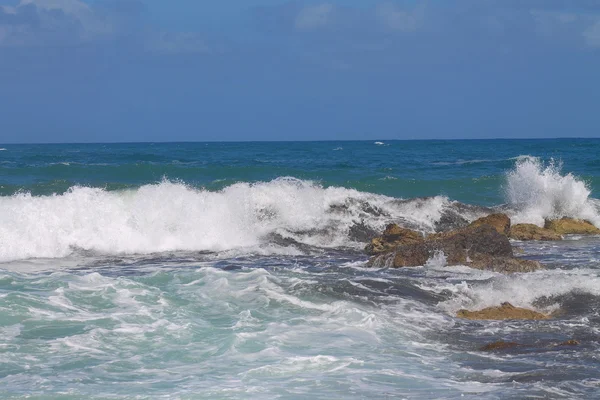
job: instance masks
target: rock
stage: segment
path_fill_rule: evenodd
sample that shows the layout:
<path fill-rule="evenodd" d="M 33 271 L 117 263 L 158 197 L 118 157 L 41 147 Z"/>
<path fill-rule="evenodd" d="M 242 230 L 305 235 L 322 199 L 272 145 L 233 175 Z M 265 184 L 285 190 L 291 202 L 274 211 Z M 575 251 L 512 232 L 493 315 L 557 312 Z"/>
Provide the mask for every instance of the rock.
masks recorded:
<path fill-rule="evenodd" d="M 507 236 L 510 234 L 511 224 L 510 218 L 505 214 L 499 213 L 494 213 L 496 214 L 491 214 L 485 217 L 480 218 L 476 220 L 469 225 L 471 227 L 475 227 L 480 226 L 485 224 L 489 225 L 493 227 L 501 234 Z"/>
<path fill-rule="evenodd" d="M 499 341 L 491 343 L 488 344 L 480 348 L 481 351 L 486 351 L 503 350 L 513 348 L 519 346 L 519 344 L 515 342 L 507 342 L 500 340 Z"/>
<path fill-rule="evenodd" d="M 419 243 L 410 245 L 406 245 L 398 247 L 395 253 L 392 266 L 397 268 L 400 267 L 412 267 L 424 265 L 430 257 L 432 250 L 430 244 L 423 241 Z"/>
<path fill-rule="evenodd" d="M 365 252 L 370 255 L 375 255 L 392 251 L 398 247 L 403 245 L 420 243 L 424 240 L 423 236 L 418 232 L 408 229 L 402 228 L 395 224 L 389 224 L 386 228 L 382 236 L 372 239 L 370 244 L 366 245 Z"/>
<path fill-rule="evenodd" d="M 572 339 L 565 341 L 561 343 L 557 344 L 557 346 L 575 346 L 580 345 L 580 342 L 576 340 Z"/>
<path fill-rule="evenodd" d="M 515 307 L 509 303 L 504 303 L 498 307 L 490 307 L 478 311 L 458 310 L 457 317 L 472 320 L 506 320 L 510 319 L 529 320 L 543 320 L 551 318 L 544 314 L 531 310 Z"/>
<path fill-rule="evenodd" d="M 500 234 L 490 225 L 483 225 L 475 227 L 469 227 L 461 230 L 430 235 L 424 240 L 422 239 L 416 243 L 402 245 L 395 248 L 394 267 L 411 267 L 424 265 L 429 258 L 437 252 L 443 252 L 449 265 L 467 265 L 481 254 L 496 257 L 513 257 L 512 249 L 507 237 Z"/>
<path fill-rule="evenodd" d="M 533 344 L 522 344 L 514 342 L 508 342 L 501 340 L 491 343 L 487 344 L 483 346 L 478 350 L 483 351 L 492 351 L 512 349 L 512 348 L 519 347 L 524 348 L 526 351 L 534 349 L 538 351 L 543 350 L 549 348 L 564 347 L 569 346 L 576 346 L 581 345 L 579 341 L 572 339 L 560 343 L 554 342 L 540 341 L 542 342 L 537 341 Z"/>
<path fill-rule="evenodd" d="M 526 273 L 544 269 L 541 263 L 537 261 L 524 259 L 515 257 L 494 257 L 487 255 L 479 254 L 469 263 L 467 265 L 473 268 L 501 273 Z"/>
<path fill-rule="evenodd" d="M 445 232 L 458 229 L 464 228 L 469 225 L 469 221 L 465 218 L 458 212 L 452 209 L 444 209 L 440 218 L 434 225 L 435 232 Z"/>
<path fill-rule="evenodd" d="M 571 218 L 564 218 L 557 220 L 545 220 L 545 228 L 553 231 L 561 235 L 566 234 L 600 234 L 600 230 L 588 221 L 575 219 Z"/>
<path fill-rule="evenodd" d="M 539 227 L 533 224 L 518 224 L 511 227 L 509 237 L 512 239 L 525 241 L 528 240 L 553 241 L 558 240 L 562 240 L 562 236 L 556 232 L 552 230 L 544 228 Z"/>
<path fill-rule="evenodd" d="M 527 272 L 535 271 L 543 268 L 539 262 L 514 257 L 513 250 L 507 236 L 498 232 L 498 227 L 502 227 L 502 232 L 506 231 L 508 217 L 500 214 L 493 217 L 497 227 L 487 223 L 476 223 L 465 228 L 454 231 L 433 234 L 424 238 L 417 232 L 402 228 L 396 225 L 389 225 L 381 237 L 375 238 L 365 249 L 367 253 L 374 256 L 368 262 L 368 266 L 385 267 L 413 267 L 425 265 L 429 258 L 439 252 L 443 252 L 446 259 L 447 265 L 465 265 L 478 269 L 504 273 Z"/>

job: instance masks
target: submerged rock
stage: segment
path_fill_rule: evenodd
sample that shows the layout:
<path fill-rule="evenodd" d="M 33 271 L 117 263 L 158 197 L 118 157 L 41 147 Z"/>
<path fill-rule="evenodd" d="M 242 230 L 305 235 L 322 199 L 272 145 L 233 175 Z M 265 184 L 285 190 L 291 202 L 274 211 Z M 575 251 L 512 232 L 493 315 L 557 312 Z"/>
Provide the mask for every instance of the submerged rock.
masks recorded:
<path fill-rule="evenodd" d="M 503 350 L 513 348 L 519 346 L 519 344 L 515 342 L 507 342 L 500 340 L 495 342 L 487 344 L 480 348 L 481 351 L 488 351 Z"/>
<path fill-rule="evenodd" d="M 495 213 L 478 219 L 473 222 L 468 226 L 475 227 L 483 225 L 489 225 L 493 227 L 501 234 L 507 236 L 510 234 L 511 226 L 511 221 L 509 217 L 505 214 L 501 213 Z"/>
<path fill-rule="evenodd" d="M 370 255 L 374 255 L 393 251 L 400 246 L 410 244 L 414 244 L 422 242 L 424 241 L 423 235 L 418 232 L 412 230 L 399 227 L 397 224 L 389 224 L 386 228 L 382 236 L 372 239 L 370 244 L 366 245 L 365 252 Z"/>
<path fill-rule="evenodd" d="M 498 307 L 490 307 L 478 311 L 460 310 L 458 311 L 457 316 L 460 318 L 472 320 L 506 320 L 510 319 L 529 320 L 542 320 L 549 319 L 549 316 L 532 310 L 516 307 L 507 302 Z"/>
<path fill-rule="evenodd" d="M 543 265 L 537 261 L 524 259 L 515 257 L 493 257 L 486 255 L 478 255 L 467 265 L 473 268 L 501 273 L 525 273 L 532 272 L 544 269 Z"/>
<path fill-rule="evenodd" d="M 545 228 L 553 231 L 559 234 L 600 234 L 600 230 L 591 223 L 589 221 L 570 218 L 564 218 L 556 220 L 545 220 Z"/>
<path fill-rule="evenodd" d="M 533 224 L 518 224 L 511 227 L 509 237 L 516 240 L 526 241 L 528 240 L 551 241 L 555 241 L 562 240 L 562 236 L 556 232 L 552 230 L 544 228 L 539 227 Z"/>
<path fill-rule="evenodd" d="M 523 344 L 515 342 L 508 342 L 501 340 L 487 344 L 483 346 L 478 350 L 482 351 L 498 351 L 512 349 L 516 347 L 521 347 L 529 349 L 534 349 L 541 350 L 550 348 L 563 347 L 569 347 L 581 345 L 579 341 L 572 339 L 566 341 L 558 343 L 556 342 L 548 342 L 544 341 L 535 343 L 531 345 Z"/>

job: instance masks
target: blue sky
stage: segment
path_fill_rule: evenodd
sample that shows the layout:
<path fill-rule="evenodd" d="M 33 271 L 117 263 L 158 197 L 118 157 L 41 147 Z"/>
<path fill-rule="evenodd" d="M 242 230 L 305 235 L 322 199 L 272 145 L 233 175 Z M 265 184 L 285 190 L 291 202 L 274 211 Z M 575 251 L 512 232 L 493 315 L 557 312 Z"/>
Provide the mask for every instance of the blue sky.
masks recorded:
<path fill-rule="evenodd" d="M 428 138 L 597 137 L 600 130 L 600 0 L 494 0 L 426 1 L 348 0 L 344 1 L 222 0 L 0 0 L 0 143 L 27 142 L 198 141 L 215 140 L 421 139 Z"/>

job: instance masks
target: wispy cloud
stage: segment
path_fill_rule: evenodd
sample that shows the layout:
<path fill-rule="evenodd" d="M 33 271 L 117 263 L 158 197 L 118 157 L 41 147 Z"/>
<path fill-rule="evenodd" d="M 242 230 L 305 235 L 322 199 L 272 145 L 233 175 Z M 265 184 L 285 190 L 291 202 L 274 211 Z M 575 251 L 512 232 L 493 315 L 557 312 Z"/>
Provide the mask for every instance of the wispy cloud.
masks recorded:
<path fill-rule="evenodd" d="M 115 0 L 99 1 L 89 4 L 79 0 L 21 0 L 17 5 L 0 7 L 0 46 L 11 47 L 60 46 L 88 44 L 124 39 L 129 43 L 135 43 L 140 50 L 161 53 L 191 53 L 208 52 L 210 48 L 203 38 L 197 33 L 179 32 L 165 32 L 150 25 L 144 20 L 145 4 L 137 0 Z"/>

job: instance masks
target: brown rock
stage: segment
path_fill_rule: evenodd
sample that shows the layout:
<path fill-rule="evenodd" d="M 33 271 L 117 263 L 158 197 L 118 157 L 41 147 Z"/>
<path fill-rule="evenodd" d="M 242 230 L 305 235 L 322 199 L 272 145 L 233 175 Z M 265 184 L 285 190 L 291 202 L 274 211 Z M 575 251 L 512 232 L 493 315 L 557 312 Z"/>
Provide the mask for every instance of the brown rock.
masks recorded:
<path fill-rule="evenodd" d="M 572 339 L 571 339 L 564 342 L 558 344 L 557 346 L 575 346 L 580 345 L 580 342 L 576 340 Z"/>
<path fill-rule="evenodd" d="M 471 227 L 475 227 L 480 226 L 485 224 L 489 225 L 493 227 L 501 234 L 508 236 L 510 232 L 511 226 L 511 222 L 509 217 L 505 214 L 499 213 L 491 214 L 485 217 L 477 219 L 468 226 Z"/>
<path fill-rule="evenodd" d="M 481 351 L 486 351 L 503 350 L 513 348 L 519 345 L 518 343 L 514 342 L 506 342 L 501 340 L 496 342 L 490 343 L 480 348 Z"/>
<path fill-rule="evenodd" d="M 430 257 L 431 253 L 431 246 L 424 242 L 397 247 L 393 261 L 393 267 L 412 267 L 424 265 Z"/>
<path fill-rule="evenodd" d="M 449 265 L 467 264 L 482 254 L 493 257 L 513 257 L 512 248 L 507 237 L 499 234 L 492 226 L 486 225 L 471 227 L 456 231 L 433 235 L 417 243 L 400 246 L 395 249 L 394 267 L 422 266 L 434 254 L 439 251 L 443 252 Z"/>
<path fill-rule="evenodd" d="M 472 268 L 502 273 L 526 273 L 544 269 L 541 263 L 537 261 L 524 259 L 516 257 L 493 257 L 488 255 L 478 254 L 470 263 L 466 264 Z"/>
<path fill-rule="evenodd" d="M 415 244 L 423 241 L 424 239 L 420 233 L 408 229 L 402 228 L 395 224 L 389 224 L 386 228 L 382 236 L 372 239 L 371 243 L 366 246 L 365 252 L 370 255 L 375 255 L 392 251 L 396 249 L 399 246 L 410 244 Z"/>
<path fill-rule="evenodd" d="M 570 218 L 564 218 L 557 220 L 545 220 L 545 228 L 553 231 L 559 234 L 600 234 L 600 230 L 591 223 L 589 221 Z"/>
<path fill-rule="evenodd" d="M 536 320 L 540 320 L 549 319 L 549 316 L 535 311 L 522 308 L 515 307 L 509 303 L 504 303 L 498 307 L 490 307 L 477 311 L 459 310 L 457 314 L 459 318 L 474 320 L 504 320 L 513 319 Z"/>
<path fill-rule="evenodd" d="M 529 240 L 552 241 L 558 240 L 562 240 L 562 236 L 554 231 L 549 229 L 539 227 L 533 224 L 518 224 L 511 227 L 510 233 L 509 237 L 516 240 L 520 240 L 524 241 Z"/>

